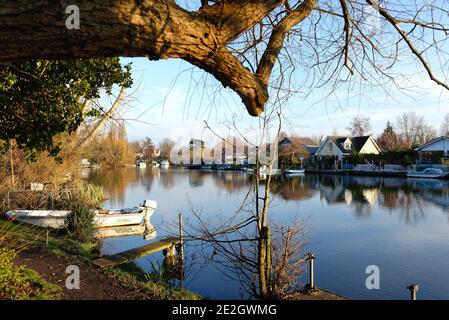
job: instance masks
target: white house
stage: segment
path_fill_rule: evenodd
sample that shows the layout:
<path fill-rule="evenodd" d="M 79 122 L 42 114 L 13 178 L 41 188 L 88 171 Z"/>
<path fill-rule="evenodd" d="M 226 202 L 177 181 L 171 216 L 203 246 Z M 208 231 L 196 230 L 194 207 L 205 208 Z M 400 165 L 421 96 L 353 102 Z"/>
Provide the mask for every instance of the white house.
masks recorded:
<path fill-rule="evenodd" d="M 357 152 L 361 154 L 378 154 L 381 152 L 381 148 L 377 144 L 374 139 L 370 136 L 348 137 L 343 137 L 327 136 L 318 149 L 315 153 L 315 157 L 321 157 L 334 156 L 341 160 L 346 156 L 354 152 Z"/>
<path fill-rule="evenodd" d="M 449 137 L 441 136 L 426 143 L 414 149 L 414 151 L 420 152 L 419 153 L 419 157 L 421 161 L 422 159 L 422 154 L 425 152 L 442 152 L 445 158 L 449 156 Z"/>

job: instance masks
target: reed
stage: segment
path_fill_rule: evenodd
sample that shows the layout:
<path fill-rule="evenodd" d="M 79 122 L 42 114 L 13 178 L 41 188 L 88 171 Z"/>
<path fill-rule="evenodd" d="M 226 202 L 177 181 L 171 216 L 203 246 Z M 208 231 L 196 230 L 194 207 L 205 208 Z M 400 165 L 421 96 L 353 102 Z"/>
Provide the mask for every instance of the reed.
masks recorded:
<path fill-rule="evenodd" d="M 103 188 L 95 185 L 88 184 L 83 188 L 79 189 L 67 195 L 67 206 L 71 212 L 65 219 L 65 227 L 69 235 L 76 240 L 83 242 L 91 242 L 94 240 L 96 231 L 95 216 L 93 209 L 99 207 L 106 197 Z"/>

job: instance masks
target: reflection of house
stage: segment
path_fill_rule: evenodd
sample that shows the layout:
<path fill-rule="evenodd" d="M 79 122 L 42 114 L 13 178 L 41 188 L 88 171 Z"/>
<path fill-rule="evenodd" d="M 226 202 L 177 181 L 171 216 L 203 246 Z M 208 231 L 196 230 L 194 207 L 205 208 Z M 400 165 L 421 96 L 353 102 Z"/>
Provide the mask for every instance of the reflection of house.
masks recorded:
<path fill-rule="evenodd" d="M 297 137 L 291 136 L 293 137 L 286 137 L 279 142 L 279 155 L 293 155 L 299 158 L 300 157 L 308 158 L 314 155 L 316 151 L 317 151 L 319 147 L 311 138 L 301 137 Z"/>
<path fill-rule="evenodd" d="M 357 152 L 361 154 L 378 154 L 382 151 L 380 148 L 372 137 L 373 136 L 344 137 L 328 136 L 321 144 L 317 151 L 315 153 L 315 157 L 326 157 L 331 156 L 336 157 L 340 160 L 354 152 Z"/>
<path fill-rule="evenodd" d="M 442 136 L 438 138 L 437 138 L 422 145 L 414 149 L 414 150 L 419 152 L 419 158 L 421 162 L 422 160 L 424 152 L 425 153 L 434 153 L 436 152 L 441 153 L 446 159 L 449 155 L 449 138 L 447 137 Z"/>

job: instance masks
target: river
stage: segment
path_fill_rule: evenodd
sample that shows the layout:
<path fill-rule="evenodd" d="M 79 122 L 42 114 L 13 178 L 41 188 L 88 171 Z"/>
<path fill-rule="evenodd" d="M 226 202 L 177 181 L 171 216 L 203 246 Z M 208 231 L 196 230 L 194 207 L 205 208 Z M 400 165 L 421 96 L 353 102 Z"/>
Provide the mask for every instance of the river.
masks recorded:
<path fill-rule="evenodd" d="M 405 287 L 413 283 L 419 283 L 418 299 L 449 299 L 449 181 L 394 178 L 338 176 L 334 175 L 306 175 L 293 177 L 274 177 L 269 214 L 269 223 L 273 226 L 287 226 L 295 221 L 301 221 L 305 225 L 307 245 L 303 249 L 304 253 L 312 252 L 316 255 L 315 266 L 315 285 L 354 299 L 409 299 L 409 293 Z M 193 171 L 179 169 L 139 168 L 129 167 L 105 171 L 84 169 L 80 175 L 88 181 L 103 186 L 110 196 L 104 207 L 111 208 L 135 206 L 147 199 L 158 200 L 158 209 L 150 221 L 157 228 L 158 238 L 176 232 L 178 213 L 182 212 L 186 225 L 191 227 L 200 226 L 200 220 L 211 227 L 232 216 L 239 210 L 251 186 L 251 177 L 248 173 L 227 171 L 211 172 Z M 182 285 L 210 299 L 238 299 L 251 297 L 242 282 L 233 277 L 233 271 L 214 259 L 206 244 L 195 241 L 186 243 L 186 277 Z M 107 255 L 148 243 L 141 235 L 103 240 L 102 251 Z M 378 266 L 380 273 L 380 289 L 367 290 L 365 282 L 369 274 L 365 273 L 368 265 Z M 136 260 L 137 264 L 148 272 L 164 259 L 160 252 Z"/>

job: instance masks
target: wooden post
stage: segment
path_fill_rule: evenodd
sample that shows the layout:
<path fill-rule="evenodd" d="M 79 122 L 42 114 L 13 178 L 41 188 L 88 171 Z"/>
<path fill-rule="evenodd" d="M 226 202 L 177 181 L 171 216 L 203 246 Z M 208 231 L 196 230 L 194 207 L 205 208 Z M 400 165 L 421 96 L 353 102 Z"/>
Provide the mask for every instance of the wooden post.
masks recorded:
<path fill-rule="evenodd" d="M 309 282 L 310 290 L 314 290 L 315 289 L 314 280 L 314 262 L 315 256 L 311 253 L 308 254 L 309 266 Z"/>
<path fill-rule="evenodd" d="M 411 296 L 410 297 L 412 301 L 418 300 L 417 299 L 417 292 L 419 287 L 418 284 L 413 284 L 407 287 L 407 289 L 411 291 L 410 292 Z"/>

